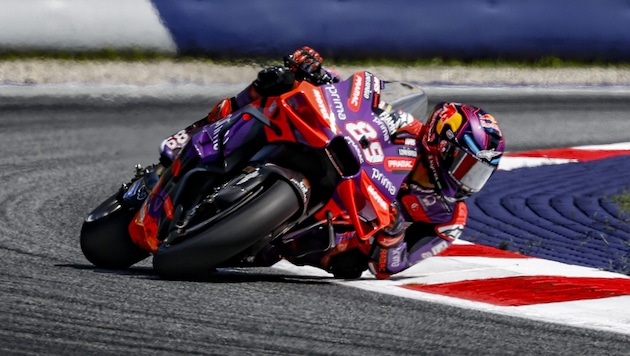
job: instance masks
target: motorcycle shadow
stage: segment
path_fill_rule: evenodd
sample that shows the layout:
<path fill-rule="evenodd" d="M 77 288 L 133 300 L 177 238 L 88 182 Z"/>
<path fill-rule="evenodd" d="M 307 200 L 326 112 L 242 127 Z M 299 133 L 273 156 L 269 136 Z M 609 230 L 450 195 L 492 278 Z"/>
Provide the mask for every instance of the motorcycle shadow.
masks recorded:
<path fill-rule="evenodd" d="M 276 269 L 265 267 L 249 267 L 245 268 L 220 268 L 204 274 L 184 279 L 179 279 L 176 281 L 202 282 L 205 283 L 246 283 L 267 282 L 280 283 L 313 284 L 328 284 L 336 279 L 332 276 L 318 276 L 291 274 L 285 273 Z M 83 270 L 90 271 L 101 274 L 109 274 L 157 280 L 162 280 L 155 272 L 151 266 L 134 266 L 124 269 L 108 269 L 96 267 L 92 265 L 74 263 L 76 264 L 57 264 L 56 267 L 70 268 L 78 270 Z"/>

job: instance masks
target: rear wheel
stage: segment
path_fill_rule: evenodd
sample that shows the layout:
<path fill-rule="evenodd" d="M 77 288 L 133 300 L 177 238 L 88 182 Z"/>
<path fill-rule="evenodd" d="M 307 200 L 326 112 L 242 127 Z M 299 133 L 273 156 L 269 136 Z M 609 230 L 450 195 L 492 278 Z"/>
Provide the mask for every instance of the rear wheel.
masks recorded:
<path fill-rule="evenodd" d="M 299 211 L 300 205 L 297 194 L 291 184 L 282 180 L 278 180 L 249 203 L 240 208 L 206 230 L 177 244 L 160 247 L 153 257 L 153 266 L 158 275 L 166 279 L 185 279 L 203 275 L 211 271 L 217 266 L 245 250 L 264 238 L 291 218 L 295 213 Z"/>
<path fill-rule="evenodd" d="M 142 249 L 132 242 L 128 230 L 128 226 L 135 213 L 135 209 L 131 210 L 122 206 L 115 195 L 109 198 L 89 214 L 82 226 L 80 237 L 80 243 L 82 251 L 87 260 L 98 267 L 110 269 L 121 269 L 126 268 L 148 257 L 150 253 Z"/>

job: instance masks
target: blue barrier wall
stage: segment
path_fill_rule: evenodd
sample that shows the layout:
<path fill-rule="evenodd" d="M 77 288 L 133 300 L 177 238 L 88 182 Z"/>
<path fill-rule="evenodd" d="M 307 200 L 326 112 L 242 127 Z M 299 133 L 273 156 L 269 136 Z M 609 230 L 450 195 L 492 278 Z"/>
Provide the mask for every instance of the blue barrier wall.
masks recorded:
<path fill-rule="evenodd" d="M 624 0 L 350 0 L 323 0 L 304 2 L 289 0 L 152 0 L 164 23 L 171 33 L 181 53 L 199 53 L 214 56 L 281 56 L 299 45 L 308 44 L 330 57 L 356 58 L 367 57 L 414 58 L 447 57 L 460 58 L 536 58 L 551 56 L 572 59 L 630 60 L 630 1 Z"/>

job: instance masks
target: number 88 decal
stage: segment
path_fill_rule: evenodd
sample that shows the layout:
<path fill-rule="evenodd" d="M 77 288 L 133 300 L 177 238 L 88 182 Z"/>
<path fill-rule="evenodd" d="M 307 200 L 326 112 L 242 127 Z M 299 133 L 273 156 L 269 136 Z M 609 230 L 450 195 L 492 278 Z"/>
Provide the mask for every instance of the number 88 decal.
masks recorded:
<path fill-rule="evenodd" d="M 174 150 L 182 147 L 190 140 L 190 136 L 188 134 L 185 130 L 182 130 L 164 140 L 164 143 L 169 149 Z"/>
<path fill-rule="evenodd" d="M 345 124 L 345 127 L 353 139 L 361 144 L 361 140 L 365 137 L 369 142 L 368 148 L 362 148 L 367 162 L 374 164 L 383 163 L 385 156 L 380 141 L 378 141 L 378 133 L 370 124 L 363 121 L 357 121 L 357 122 Z"/>

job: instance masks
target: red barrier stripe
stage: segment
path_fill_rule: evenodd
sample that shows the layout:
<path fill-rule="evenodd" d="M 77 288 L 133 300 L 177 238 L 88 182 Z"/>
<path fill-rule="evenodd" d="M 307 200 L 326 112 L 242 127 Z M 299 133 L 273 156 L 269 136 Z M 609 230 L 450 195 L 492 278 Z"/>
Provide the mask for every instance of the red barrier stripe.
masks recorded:
<path fill-rule="evenodd" d="M 524 152 L 506 153 L 505 156 L 516 157 L 531 157 L 548 158 L 571 159 L 575 159 L 581 161 L 588 161 L 614 157 L 630 154 L 630 150 L 592 150 L 568 148 L 559 149 L 537 150 Z"/>
<path fill-rule="evenodd" d="M 502 250 L 492 247 L 474 244 L 470 245 L 456 245 L 454 244 L 438 255 L 444 257 L 481 257 L 504 258 L 531 258 L 527 256 L 513 252 Z"/>
<path fill-rule="evenodd" d="M 501 306 L 517 306 L 604 298 L 625 295 L 630 295 L 630 279 L 622 278 L 593 278 L 550 276 L 520 276 L 479 280 L 471 280 L 456 282 L 430 285 L 412 284 L 400 286 L 407 289 L 458 298 Z"/>

